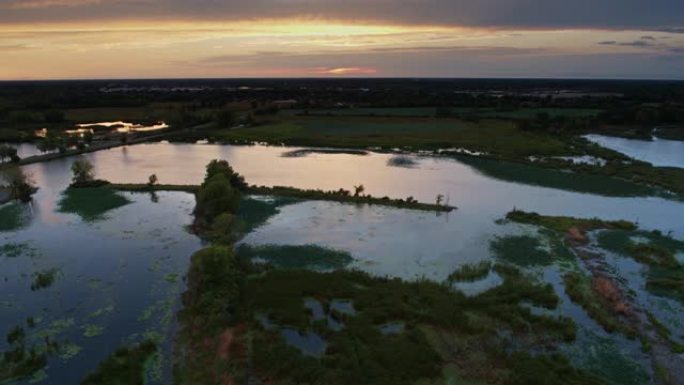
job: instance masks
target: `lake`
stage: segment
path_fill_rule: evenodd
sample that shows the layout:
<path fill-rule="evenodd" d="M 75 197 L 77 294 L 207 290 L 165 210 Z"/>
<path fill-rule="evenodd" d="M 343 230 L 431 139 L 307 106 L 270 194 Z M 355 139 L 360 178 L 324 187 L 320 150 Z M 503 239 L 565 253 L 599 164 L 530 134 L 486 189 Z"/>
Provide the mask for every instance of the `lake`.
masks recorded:
<path fill-rule="evenodd" d="M 279 212 L 241 241 L 248 244 L 319 245 L 350 252 L 355 259 L 350 266 L 376 275 L 442 281 L 460 265 L 491 259 L 490 242 L 498 236 L 532 234 L 537 230 L 529 226 L 495 223 L 513 208 L 546 214 L 635 220 L 646 229 L 659 229 L 684 238 L 684 203 L 660 198 L 621 198 L 592 195 L 497 180 L 480 173 L 475 169 L 454 159 L 411 156 L 412 168 L 387 165 L 393 154 L 311 154 L 300 157 L 285 157 L 281 154 L 300 148 L 154 143 L 119 148 L 83 155 L 95 165 L 97 177 L 116 182 L 146 182 L 149 175 L 155 173 L 163 184 L 197 184 L 203 179 L 204 167 L 211 159 L 225 159 L 252 184 L 334 189 L 362 184 L 371 195 L 401 198 L 412 196 L 421 201 L 433 202 L 437 194 L 443 194 L 460 209 L 448 214 L 318 201 L 305 201 L 282 206 Z M 40 321 L 28 333 L 35 342 L 47 334 L 67 344 L 66 353 L 51 358 L 44 383 L 77 383 L 115 348 L 150 336 L 162 340 L 163 352 L 149 379 L 152 384 L 167 383 L 170 375 L 171 342 L 175 326 L 174 318 L 190 257 L 203 243 L 184 229 L 192 220 L 194 197 L 188 193 L 121 194 L 128 202 L 112 197 L 105 199 L 112 205 L 102 208 L 102 198 L 72 197 L 77 209 L 65 213 L 62 193 L 70 181 L 73 157 L 25 166 L 40 187 L 28 214 L 31 219 L 13 231 L 0 232 L 0 243 L 20 245 L 21 255 L 0 257 L 3 274 L 0 289 L 5 294 L 0 305 L 0 323 L 5 329 L 24 324 L 28 316 Z M 606 339 L 606 334 L 563 294 L 556 269 L 546 268 L 544 278 L 553 283 L 563 303 L 558 314 L 570 314 L 581 326 L 581 332 Z M 33 274 L 55 268 L 58 276 L 52 286 L 32 291 Z M 611 339 L 615 357 L 626 348 L 635 361 L 640 348 L 621 338 Z M 596 343 L 592 336 L 574 345 L 577 362 L 587 359 L 585 352 Z M 681 314 L 681 309 L 670 301 L 660 300 L 672 309 L 665 315 Z M 657 303 L 640 289 L 642 301 Z"/>
<path fill-rule="evenodd" d="M 616 137 L 597 135 L 586 135 L 585 138 L 601 146 L 621 153 L 631 158 L 650 163 L 655 166 L 664 167 L 675 167 L 684 168 L 684 141 L 678 141 L 661 139 L 654 137 L 652 141 L 639 140 Z"/>

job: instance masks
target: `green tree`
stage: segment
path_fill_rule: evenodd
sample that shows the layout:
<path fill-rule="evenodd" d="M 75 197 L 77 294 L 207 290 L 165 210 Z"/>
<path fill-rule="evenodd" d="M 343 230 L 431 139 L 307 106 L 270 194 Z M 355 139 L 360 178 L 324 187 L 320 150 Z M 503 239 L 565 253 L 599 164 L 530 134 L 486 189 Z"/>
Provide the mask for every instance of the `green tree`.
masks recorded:
<path fill-rule="evenodd" d="M 0 177 L 6 184 L 6 187 L 9 189 L 11 198 L 27 202 L 31 200 L 31 195 L 35 193 L 37 190 L 30 174 L 25 174 L 20 167 L 16 166 L 3 168 Z"/>
<path fill-rule="evenodd" d="M 212 224 L 215 217 L 223 213 L 233 213 L 237 210 L 240 199 L 240 195 L 238 191 L 232 187 L 228 178 L 222 174 L 215 174 L 203 183 L 197 194 L 197 201 L 195 210 L 195 214 L 200 222 L 200 225 L 206 226 Z"/>
<path fill-rule="evenodd" d="M 83 185 L 93 181 L 94 179 L 94 167 L 90 161 L 83 159 L 79 159 L 72 164 L 71 169 L 73 174 L 72 181 L 74 185 Z"/>
<path fill-rule="evenodd" d="M 149 176 L 148 181 L 148 186 L 155 186 L 158 182 L 158 177 L 155 175 L 157 174 L 153 174 Z"/>
<path fill-rule="evenodd" d="M 242 191 L 244 191 L 248 186 L 243 176 L 234 171 L 228 162 L 224 160 L 212 160 L 206 167 L 206 171 L 204 183 L 206 184 L 210 179 L 216 175 L 222 175 L 226 177 L 229 181 L 232 187 Z"/>
<path fill-rule="evenodd" d="M 9 145 L 3 145 L 5 144 L 1 145 L 0 146 L 0 162 L 4 162 L 6 158 L 7 159 L 15 162 L 19 160 L 18 156 L 17 155 L 17 149 Z"/>

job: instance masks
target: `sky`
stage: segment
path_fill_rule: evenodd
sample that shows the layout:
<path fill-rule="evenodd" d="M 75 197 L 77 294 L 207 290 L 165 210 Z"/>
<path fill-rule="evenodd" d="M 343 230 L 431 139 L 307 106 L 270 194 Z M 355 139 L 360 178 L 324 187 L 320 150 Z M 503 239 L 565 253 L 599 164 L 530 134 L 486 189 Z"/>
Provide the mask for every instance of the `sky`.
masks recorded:
<path fill-rule="evenodd" d="M 175 78 L 297 77 L 500 77 L 684 79 L 684 0 L 54 0 L 0 0 L 0 80 L 62 79 Z"/>

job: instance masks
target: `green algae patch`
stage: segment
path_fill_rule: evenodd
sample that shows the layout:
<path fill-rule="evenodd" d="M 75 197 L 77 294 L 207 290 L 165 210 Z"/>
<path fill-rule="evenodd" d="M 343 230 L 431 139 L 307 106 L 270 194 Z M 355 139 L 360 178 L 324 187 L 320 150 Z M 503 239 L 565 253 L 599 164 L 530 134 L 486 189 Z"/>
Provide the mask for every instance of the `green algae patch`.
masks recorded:
<path fill-rule="evenodd" d="M 22 327 L 18 326 L 10 330 L 6 336 L 7 346 L 5 351 L 1 352 L 0 357 L 0 383 L 5 383 L 23 379 L 29 379 L 44 369 L 47 364 L 49 355 L 58 351 L 60 345 L 46 337 L 42 345 L 30 346 L 27 340 L 27 334 Z"/>
<path fill-rule="evenodd" d="M 281 207 L 300 202 L 298 199 L 285 197 L 273 197 L 269 199 L 258 199 L 250 197 L 244 197 L 240 202 L 236 215 L 236 216 L 242 220 L 244 226 L 242 230 L 247 233 L 252 231 L 267 222 L 266 221 L 271 217 L 279 213 Z"/>
<path fill-rule="evenodd" d="M 0 232 L 10 232 L 19 230 L 28 226 L 31 220 L 31 213 L 28 205 L 14 202 L 0 206 Z"/>
<path fill-rule="evenodd" d="M 132 202 L 109 187 L 100 187 L 98 188 L 69 188 L 65 190 L 58 204 L 59 212 L 66 213 L 75 214 L 82 218 L 85 222 L 93 222 L 106 219 L 106 213 L 110 211 L 124 206 Z"/>
<path fill-rule="evenodd" d="M 251 262 L 255 262 L 264 263 L 275 268 L 282 269 L 297 269 L 330 270 L 343 268 L 353 261 L 352 256 L 346 252 L 334 250 L 313 245 L 295 246 L 268 245 L 260 246 L 253 246 L 242 244 L 236 250 L 238 258 L 244 259 Z"/>
<path fill-rule="evenodd" d="M 82 347 L 78 345 L 72 343 L 68 343 L 60 347 L 60 358 L 63 360 L 67 361 L 73 358 L 79 354 L 82 350 Z"/>
<path fill-rule="evenodd" d="M 450 282 L 471 282 L 479 280 L 485 278 L 490 272 L 492 267 L 492 263 L 488 261 L 484 261 L 477 264 L 465 265 L 451 273 L 447 279 Z"/>
<path fill-rule="evenodd" d="M 51 268 L 53 269 L 49 269 L 36 272 L 32 275 L 32 279 L 31 290 L 35 291 L 48 288 L 54 284 L 54 283 L 61 274 L 60 270 L 56 268 Z"/>
<path fill-rule="evenodd" d="M 501 237 L 493 240 L 490 246 L 493 253 L 502 261 L 524 267 L 537 266 L 545 266 L 553 263 L 554 259 L 550 252 L 544 248 L 539 238 L 525 235 L 526 236 L 511 236 Z"/>
<path fill-rule="evenodd" d="M 99 336 L 103 333 L 104 329 L 102 326 L 101 326 L 89 324 L 82 327 L 83 331 L 83 336 L 89 338 L 91 338 Z"/>
<path fill-rule="evenodd" d="M 0 246 L 0 256 L 11 258 L 24 257 L 24 256 L 33 258 L 39 254 L 38 250 L 32 246 L 27 242 L 15 243 L 11 242 Z"/>
<path fill-rule="evenodd" d="M 145 381 L 145 372 L 146 364 L 157 350 L 157 345 L 150 341 L 146 341 L 136 346 L 120 348 L 99 364 L 97 369 L 80 382 L 81 385 L 117 385 L 121 384 L 134 385 L 144 385 Z"/>

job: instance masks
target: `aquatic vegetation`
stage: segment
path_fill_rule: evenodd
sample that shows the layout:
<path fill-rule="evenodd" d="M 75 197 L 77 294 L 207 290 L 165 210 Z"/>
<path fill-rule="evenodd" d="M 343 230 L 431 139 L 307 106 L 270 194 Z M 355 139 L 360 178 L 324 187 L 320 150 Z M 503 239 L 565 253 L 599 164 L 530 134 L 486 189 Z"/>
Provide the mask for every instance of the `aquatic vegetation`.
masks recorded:
<path fill-rule="evenodd" d="M 102 316 L 102 315 L 110 313 L 114 311 L 115 307 L 114 305 L 110 305 L 96 310 L 92 312 L 87 316 L 90 318 L 96 318 Z"/>
<path fill-rule="evenodd" d="M 82 347 L 78 345 L 71 343 L 66 343 L 60 347 L 60 358 L 64 360 L 68 360 L 76 356 L 82 351 Z"/>
<path fill-rule="evenodd" d="M 649 384 L 649 375 L 641 364 L 623 350 L 613 338 L 601 336 L 583 328 L 578 334 L 576 343 L 568 346 L 562 350 L 568 354 L 571 361 L 588 372 L 603 379 L 610 384 L 619 385 L 644 385 Z"/>
<path fill-rule="evenodd" d="M 28 206 L 24 204 L 14 202 L 6 204 L 0 206 L 0 232 L 7 232 L 20 230 L 30 224 L 31 216 L 30 210 Z"/>
<path fill-rule="evenodd" d="M 30 243 L 26 242 L 16 243 L 11 242 L 0 246 L 0 256 L 4 256 L 10 258 L 14 258 L 23 256 L 34 257 L 38 255 L 38 251 L 36 248 L 32 247 Z"/>
<path fill-rule="evenodd" d="M 237 257 L 252 262 L 266 263 L 270 266 L 281 269 L 299 269 L 304 268 L 316 270 L 330 270 L 343 268 L 353 261 L 352 257 L 349 253 L 340 251 L 333 250 L 314 245 L 294 246 L 269 245 L 261 246 L 253 246 L 242 244 L 237 247 L 236 252 Z"/>
<path fill-rule="evenodd" d="M 616 178 L 615 174 L 595 175 L 585 172 L 575 172 L 571 173 L 566 170 L 539 167 L 540 162 L 533 165 L 496 159 L 487 159 L 480 157 L 457 155 L 458 160 L 472 167 L 478 171 L 488 176 L 505 181 L 586 193 L 608 196 L 630 197 L 649 196 L 662 196 L 669 197 L 670 195 L 663 191 L 645 184 L 641 184 L 634 181 Z M 604 167 L 582 165 L 574 167 L 582 167 L 602 170 Z M 564 167 L 571 167 L 563 162 Z"/>
<path fill-rule="evenodd" d="M 545 356 L 546 355 L 532 355 L 528 353 L 514 353 L 510 359 L 512 363 L 512 374 L 507 384 L 514 385 L 570 385 L 574 384 L 579 385 L 597 385 L 606 383 L 601 379 L 593 375 L 588 374 L 571 366 L 567 359 L 562 356 L 557 354 Z"/>
<path fill-rule="evenodd" d="M 398 167 L 402 167 L 411 168 L 415 167 L 419 164 L 413 157 L 405 156 L 397 155 L 399 156 L 394 156 L 387 161 L 387 166 Z"/>
<path fill-rule="evenodd" d="M 48 326 L 48 327 L 37 332 L 36 335 L 41 338 L 48 338 L 53 337 L 62 333 L 66 330 L 73 326 L 75 322 L 73 318 L 66 318 L 64 319 L 60 319 L 52 321 Z"/>
<path fill-rule="evenodd" d="M 619 315 L 614 311 L 610 307 L 596 291 L 589 277 L 580 272 L 567 272 L 563 277 L 566 292 L 573 302 L 578 303 L 589 315 L 593 319 L 608 332 L 620 332 L 630 338 L 636 338 L 636 331 L 630 324 L 623 322 Z"/>
<path fill-rule="evenodd" d="M 31 290 L 35 291 L 47 288 L 53 284 L 60 274 L 60 269 L 55 268 L 45 270 L 36 272 L 32 276 L 33 280 L 31 286 Z"/>
<path fill-rule="evenodd" d="M 447 280 L 450 282 L 470 282 L 485 278 L 490 272 L 493 264 L 489 261 L 484 261 L 477 264 L 469 265 L 465 265 L 450 274 Z"/>
<path fill-rule="evenodd" d="M 280 208 L 290 204 L 301 202 L 301 200 L 295 198 L 274 196 L 267 199 L 259 199 L 247 196 L 241 200 L 237 211 L 235 214 L 241 221 L 240 225 L 243 226 L 239 229 L 244 233 L 249 233 L 263 224 L 271 217 L 280 212 Z"/>
<path fill-rule="evenodd" d="M 637 227 L 634 223 L 626 221 L 607 221 L 596 218 L 590 219 L 586 219 L 558 216 L 546 216 L 534 213 L 515 210 L 510 212 L 506 215 L 506 219 L 514 222 L 534 225 L 549 228 L 561 232 L 566 232 L 574 227 L 578 228 L 584 231 L 588 231 L 600 229 L 611 229 L 636 230 Z"/>
<path fill-rule="evenodd" d="M 384 383 L 403 384 L 441 376 L 443 365 L 452 358 L 441 355 L 424 329 L 445 330 L 463 337 L 488 335 L 495 339 L 497 350 L 508 367 L 503 341 L 495 338 L 501 331 L 508 331 L 530 346 L 573 340 L 575 331 L 574 323 L 567 319 L 532 314 L 523 302 L 551 308 L 557 306 L 558 300 L 550 285 L 538 285 L 512 266 L 496 266 L 496 272 L 505 278 L 503 284 L 476 297 L 468 298 L 444 285 L 428 281 L 408 282 L 397 279 L 377 278 L 361 272 L 340 270 L 324 272 L 296 269 L 268 269 L 233 256 L 228 248 L 213 246 L 194 254 L 188 280 L 188 290 L 183 296 L 185 307 L 180 314 L 182 328 L 179 340 L 182 346 L 176 365 L 176 384 L 188 384 L 218 378 L 228 381 L 240 381 L 252 376 L 296 383 Z M 401 333 L 383 333 L 382 325 L 399 322 L 404 325 Z M 345 327 L 331 327 L 328 317 L 343 323 Z M 247 353 L 251 359 L 250 371 L 246 372 Z M 352 311 L 341 303 L 353 304 Z M 315 351 L 321 359 L 309 356 Z"/>
<path fill-rule="evenodd" d="M 675 255 L 678 252 L 684 252 L 684 242 L 674 239 L 659 232 L 633 231 L 615 231 L 602 231 L 598 236 L 598 243 L 600 247 L 632 258 L 648 267 L 646 289 L 656 295 L 668 297 L 684 303 L 684 265 L 678 261 Z M 634 242 L 639 238 L 645 242 Z"/>
<path fill-rule="evenodd" d="M 37 371 L 32 374 L 30 380 L 29 378 L 29 383 L 31 384 L 44 382 L 48 377 L 48 375 L 46 371 L 42 369 Z"/>
<path fill-rule="evenodd" d="M 100 364 L 96 370 L 81 381 L 80 385 L 112 385 L 119 384 L 144 385 L 145 381 L 144 373 L 146 364 L 151 357 L 157 350 L 156 344 L 150 341 L 145 341 L 136 346 L 120 348 L 116 351 Z"/>
<path fill-rule="evenodd" d="M 285 157 L 302 157 L 307 156 L 311 154 L 336 154 L 357 155 L 364 156 L 369 154 L 368 152 L 363 150 L 349 149 L 327 149 L 323 148 L 319 149 L 313 148 L 308 148 L 306 149 L 294 150 L 285 152 L 280 156 Z"/>
<path fill-rule="evenodd" d="M 500 260 L 522 266 L 526 267 L 538 265 L 549 265 L 554 262 L 554 258 L 549 251 L 545 250 L 538 238 L 531 236 L 507 236 L 498 238 L 492 241 L 490 246 L 492 251 Z"/>
<path fill-rule="evenodd" d="M 384 197 L 380 198 L 362 194 L 354 195 L 348 190 L 343 189 L 327 191 L 321 190 L 303 190 L 291 187 L 275 186 L 276 187 L 256 186 L 252 186 L 248 188 L 247 193 L 255 195 L 260 195 L 286 197 L 296 198 L 304 200 L 321 200 L 341 202 L 345 203 L 374 204 L 392 207 L 429 211 L 446 212 L 450 212 L 457 208 L 450 206 L 424 203 L 420 203 L 411 197 L 404 199 L 392 199 L 388 197 Z"/>
<path fill-rule="evenodd" d="M 179 274 L 177 273 L 170 273 L 164 276 L 164 280 L 169 283 L 177 283 L 179 276 Z"/>
<path fill-rule="evenodd" d="M 96 337 L 102 334 L 104 330 L 103 326 L 89 324 L 82 327 L 83 331 L 83 336 L 89 338 Z"/>
<path fill-rule="evenodd" d="M 60 212 L 75 214 L 82 218 L 85 222 L 93 222 L 105 219 L 105 214 L 110 211 L 124 206 L 132 202 L 112 189 L 107 187 L 100 187 L 98 188 L 69 188 L 64 191 L 62 198 L 58 204 Z"/>
<path fill-rule="evenodd" d="M 0 354 L 0 383 L 5 383 L 13 380 L 27 378 L 32 376 L 45 367 L 47 363 L 48 355 L 58 349 L 59 345 L 48 338 L 45 339 L 44 346 L 39 347 L 35 346 L 31 347 L 27 346 L 26 334 L 23 328 L 19 327 L 15 327 L 7 334 L 6 338 L 8 346 L 5 351 Z"/>

